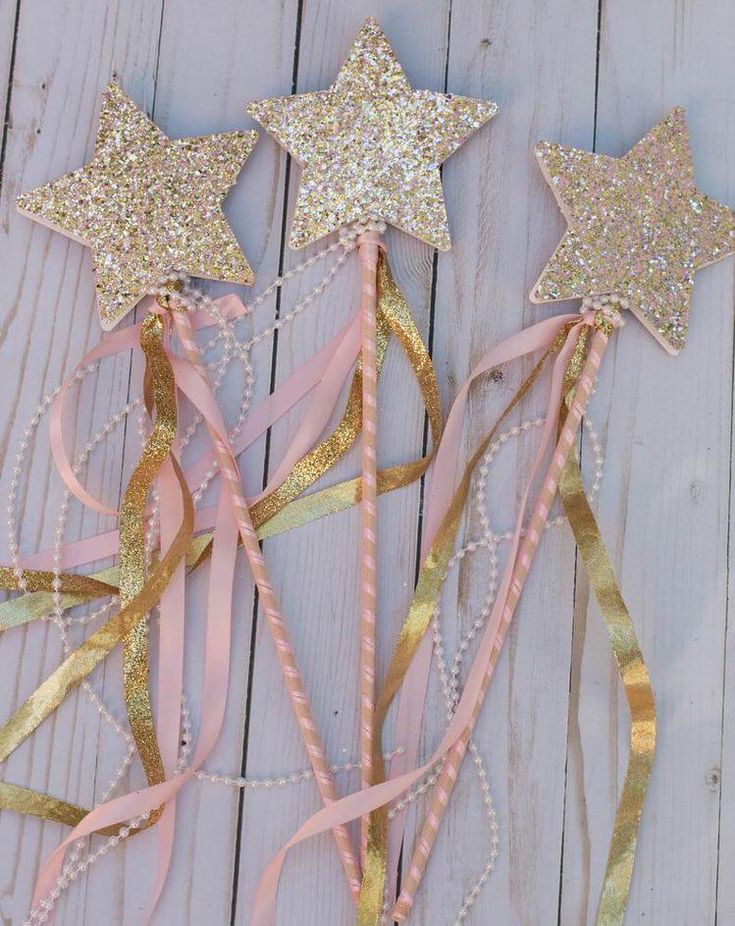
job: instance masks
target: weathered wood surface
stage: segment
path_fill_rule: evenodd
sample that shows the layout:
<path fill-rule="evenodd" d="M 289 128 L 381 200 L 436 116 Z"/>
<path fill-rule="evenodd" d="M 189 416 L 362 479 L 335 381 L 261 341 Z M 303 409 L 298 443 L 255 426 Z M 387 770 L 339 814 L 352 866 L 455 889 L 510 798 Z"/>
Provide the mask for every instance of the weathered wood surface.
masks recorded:
<path fill-rule="evenodd" d="M 689 107 L 699 186 L 722 201 L 735 203 L 735 9 L 729 1 L 537 0 L 378 0 L 371 4 L 300 0 L 199 3 L 194 0 L 0 0 L 1 199 L 0 360 L 6 385 L 0 420 L 3 495 L 21 432 L 36 405 L 98 338 L 89 257 L 83 249 L 15 214 L 17 193 L 84 162 L 92 150 L 100 90 L 113 74 L 172 136 L 247 126 L 244 105 L 253 98 L 328 86 L 365 15 L 379 16 L 415 86 L 492 97 L 502 110 L 443 170 L 455 248 L 435 261 L 430 250 L 396 233 L 389 236 L 392 265 L 436 361 L 444 407 L 486 346 L 556 308 L 530 306 L 526 295 L 564 226 L 529 152 L 544 137 L 620 155 L 674 103 Z M 723 924 L 735 921 L 735 891 L 730 871 L 735 839 L 735 694 L 732 634 L 728 637 L 733 372 L 733 263 L 729 260 L 699 275 L 688 349 L 673 361 L 633 321 L 620 333 L 590 409 L 607 454 L 598 512 L 655 681 L 661 728 L 657 763 L 644 821 L 628 921 L 653 926 Z M 601 622 L 566 526 L 547 534 L 476 732 L 497 807 L 501 838 L 498 864 L 467 922 L 531 926 L 592 923 L 627 747 L 627 710 Z M 353 760 L 357 746 L 357 514 L 349 512 L 265 543 L 265 549 L 332 762 Z M 162 924 L 247 924 L 255 882 L 270 856 L 319 803 L 311 783 L 241 795 L 221 785 L 195 783 L 180 798 L 175 860 L 155 921 Z M 267 632 L 253 609 L 252 585 L 241 563 L 227 724 L 208 769 L 253 778 L 286 774 L 306 764 Z M 123 748 L 84 697 L 74 695 L 3 768 L 2 776 L 88 804 L 100 797 Z M 298 174 L 275 144 L 263 136 L 228 203 L 228 213 L 259 278 L 255 292 L 298 261 L 283 244 Z M 412 918 L 427 926 L 451 922 L 487 856 L 488 836 L 476 779 L 466 763 Z M 151 879 L 152 839 L 146 833 L 107 857 L 74 885 L 58 909 L 59 924 L 136 923 Z M 342 271 L 324 299 L 254 352 L 255 402 L 326 340 L 357 304 L 355 264 Z M 381 501 L 380 613 L 382 665 L 406 608 L 415 563 L 420 498 L 416 486 Z M 329 837 L 296 850 L 285 871 L 279 906 L 279 924 L 350 923 L 351 906 Z M 38 864 L 61 838 L 61 828 L 4 812 L 0 817 L 0 918 L 10 925 L 24 921 Z M 393 345 L 380 383 L 380 461 L 395 463 L 420 453 L 424 429 L 420 400 Z M 0 647 L 0 695 L 4 718 L 56 665 L 62 652 L 55 629 L 45 625 L 6 633 Z M 135 389 L 138 373 L 124 357 L 103 366 L 73 402 L 79 450 Z M 31 551 L 53 542 L 60 493 L 43 433 L 31 459 L 32 489 L 22 486 L 23 550 Z M 442 607 L 450 651 L 476 614 L 488 579 L 488 556 L 479 551 L 450 576 Z M 490 472 L 488 505 L 494 530 L 505 530 L 534 448 L 534 436 L 506 444 Z M 138 449 L 133 420 L 92 457 L 89 483 L 113 501 Z M 296 424 L 292 415 L 242 459 L 246 488 L 255 492 L 277 462 Z M 473 393 L 468 449 L 521 380 L 521 368 Z M 186 687 L 197 723 L 203 581 L 191 590 Z M 263 329 L 317 281 L 310 273 L 240 326 L 244 336 Z M 436 742 L 446 713 L 439 686 L 432 680 L 423 749 Z M 94 677 L 95 689 L 119 709 L 119 663 L 113 660 Z M 91 532 L 106 521 L 72 512 L 69 537 Z M 353 473 L 360 457 L 352 453 L 337 474 Z M 543 410 L 538 397 L 522 413 L 530 418 Z"/>

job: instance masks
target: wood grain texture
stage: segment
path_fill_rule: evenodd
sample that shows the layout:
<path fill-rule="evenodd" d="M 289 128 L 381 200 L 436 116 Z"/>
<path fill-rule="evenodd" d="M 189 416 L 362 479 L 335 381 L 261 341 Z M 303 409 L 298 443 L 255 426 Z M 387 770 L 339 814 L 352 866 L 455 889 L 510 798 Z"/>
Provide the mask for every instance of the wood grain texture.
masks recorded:
<path fill-rule="evenodd" d="M 377 0 L 370 4 L 320 0 L 223 0 L 207 5 L 191 0 L 0 0 L 0 106 L 6 115 L 0 150 L 0 363 L 8 383 L 0 411 L 0 491 L 4 500 L 21 431 L 37 403 L 99 338 L 88 252 L 15 214 L 17 193 L 84 162 L 93 148 L 100 91 L 113 74 L 172 137 L 251 126 L 243 110 L 249 100 L 328 86 L 366 14 L 379 17 L 414 85 L 495 99 L 501 112 L 443 168 L 454 250 L 435 261 L 431 250 L 399 233 L 388 234 L 391 265 L 434 356 L 445 410 L 476 359 L 494 341 L 560 309 L 530 306 L 526 295 L 564 226 L 529 151 L 540 137 L 620 155 L 676 102 L 688 106 L 699 187 L 725 203 L 735 200 L 735 10 L 728 0 L 586 2 L 582 0 Z M 698 275 L 689 345 L 679 358 L 669 359 L 633 319 L 611 348 L 591 411 L 607 455 L 598 514 L 652 673 L 660 716 L 660 748 L 646 811 L 628 922 L 660 926 L 723 926 L 735 920 L 735 891 L 730 873 L 735 841 L 735 645 L 726 625 L 732 581 L 733 263 L 730 259 Z M 512 926 L 591 924 L 627 752 L 627 712 L 604 630 L 566 526 L 546 535 L 476 732 L 498 810 L 501 838 L 499 864 L 467 921 Z M 331 762 L 351 761 L 357 754 L 358 515 L 354 510 L 267 542 L 264 546 Z M 320 804 L 313 783 L 242 795 L 220 785 L 195 783 L 180 796 L 175 860 L 155 920 L 161 924 L 248 924 L 256 880 L 271 855 Z M 307 764 L 245 563 L 239 563 L 228 721 L 209 769 L 252 778 L 287 774 Z M 89 804 L 100 796 L 123 748 L 84 697 L 74 695 L 3 768 L 2 777 Z M 285 247 L 299 171 L 263 133 L 225 208 L 258 276 L 254 293 L 302 259 Z M 411 920 L 429 926 L 451 923 L 488 853 L 489 840 L 475 775 L 466 762 Z M 146 833 L 104 859 L 61 902 L 57 924 L 136 924 L 152 877 L 153 839 Z M 345 267 L 323 298 L 253 352 L 257 402 L 353 315 L 360 301 L 357 260 Z M 383 670 L 410 597 L 420 519 L 420 489 L 416 486 L 380 500 L 379 663 Z M 352 907 L 331 837 L 295 850 L 285 870 L 279 903 L 279 925 L 350 923 Z M 61 838 L 62 828 L 4 813 L 0 817 L 0 920 L 16 926 L 25 918 L 38 864 Z M 380 461 L 391 464 L 419 456 L 425 436 L 420 399 L 396 345 L 390 346 L 379 387 Z M 9 632 L 0 642 L 0 699 L 5 717 L 59 662 L 57 631 L 45 625 Z M 87 381 L 69 407 L 78 451 L 138 386 L 140 368 L 123 355 Z M 42 429 L 21 494 L 26 552 L 52 544 L 60 495 Z M 441 606 L 449 653 L 478 611 L 488 581 L 488 557 L 480 551 L 451 574 Z M 535 446 L 533 434 L 504 446 L 489 473 L 488 508 L 494 530 L 506 530 Z M 133 420 L 92 457 L 88 484 L 114 503 L 139 449 Z M 291 414 L 241 459 L 246 490 L 256 492 L 276 466 L 299 420 Z M 470 449 L 523 378 L 519 366 L 474 391 L 465 449 Z M 186 688 L 198 724 L 205 575 L 190 583 Z M 319 282 L 317 266 L 239 325 L 244 338 L 262 330 Z M 444 728 L 445 702 L 432 678 L 422 749 L 428 754 Z M 121 713 L 119 662 L 114 658 L 93 677 L 95 688 Z M 71 510 L 69 537 L 87 535 L 108 522 Z M 330 483 L 358 471 L 360 453 L 351 453 L 329 477 Z M 221 394 L 229 417 L 242 380 L 234 373 Z M 524 418 L 543 412 L 539 396 L 521 411 Z M 355 775 L 337 779 L 342 793 L 359 782 Z M 477 517 L 469 518 L 464 536 L 477 536 Z M 136 768 L 127 784 L 143 782 Z"/>

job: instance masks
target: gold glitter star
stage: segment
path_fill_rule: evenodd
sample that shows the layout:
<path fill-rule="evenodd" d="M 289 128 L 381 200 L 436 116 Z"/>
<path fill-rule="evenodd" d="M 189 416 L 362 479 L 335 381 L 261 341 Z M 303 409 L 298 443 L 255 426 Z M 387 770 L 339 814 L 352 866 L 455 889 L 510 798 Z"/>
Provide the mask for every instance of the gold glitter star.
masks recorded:
<path fill-rule="evenodd" d="M 110 329 L 169 272 L 176 271 L 199 277 L 251 284 L 255 278 L 221 209 L 221 203 L 257 140 L 256 132 L 233 132 L 173 140 L 168 139 L 116 84 L 110 84 L 104 93 L 94 157 L 87 166 L 18 197 L 20 212 L 92 248 L 100 320 L 105 331 Z"/>
<path fill-rule="evenodd" d="M 290 238 L 292 248 L 300 248 L 345 225 L 359 221 L 385 221 L 445 251 L 450 243 L 439 165 L 498 110 L 494 102 L 412 89 L 394 52 L 376 20 L 367 19 L 331 89 L 252 103 L 247 109 L 303 167 Z"/>
<path fill-rule="evenodd" d="M 535 148 L 538 161 L 568 223 L 568 230 L 532 291 L 531 301 L 542 302 L 614 293 L 628 300 L 630 309 L 672 355 L 685 345 L 690 299 L 696 270 L 735 251 L 735 212 L 700 193 L 696 188 L 685 111 L 676 107 L 622 158 L 609 157 L 555 144 L 542 143 Z"/>

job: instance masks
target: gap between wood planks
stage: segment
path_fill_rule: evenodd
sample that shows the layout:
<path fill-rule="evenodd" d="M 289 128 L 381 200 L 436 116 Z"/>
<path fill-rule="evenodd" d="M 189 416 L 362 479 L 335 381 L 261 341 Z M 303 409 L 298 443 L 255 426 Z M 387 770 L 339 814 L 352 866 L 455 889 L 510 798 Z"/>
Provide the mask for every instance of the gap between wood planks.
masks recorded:
<path fill-rule="evenodd" d="M 578 703 L 574 696 L 573 685 L 574 677 L 575 629 L 577 605 L 579 562 L 579 555 L 575 544 L 574 559 L 572 605 L 572 623 L 570 641 L 569 688 L 567 722 L 567 745 L 565 753 L 564 783 L 562 803 L 559 869 L 559 879 L 557 917 L 557 926 L 562 926 L 561 918 L 562 913 L 564 860 L 569 760 L 570 739 L 569 735 L 572 707 Z M 598 0 L 597 25 L 595 40 L 595 78 L 593 111 L 592 150 L 596 152 L 599 96 L 603 0 Z M 584 449 L 584 431 L 580 438 L 579 456 L 581 465 Z"/>
<path fill-rule="evenodd" d="M 250 651 L 248 659 L 248 670 L 245 700 L 245 715 L 243 725 L 240 770 L 241 777 L 246 776 L 253 687 L 255 671 L 255 658 L 258 628 L 259 599 L 257 590 L 254 586 L 251 620 Z M 240 790 L 238 798 L 236 837 L 231 886 L 230 925 L 234 926 L 237 913 L 240 859 L 243 834 L 244 790 Z M 288 207 L 292 162 L 291 156 L 287 153 L 285 173 L 277 276 L 282 276 L 286 254 Z M 294 36 L 294 50 L 291 81 L 291 93 L 297 93 L 299 59 L 304 0 L 298 0 Z M 279 330 L 274 330 L 270 367 L 269 395 L 274 391 L 276 383 L 279 337 Z M 271 428 L 266 433 L 261 486 L 264 490 L 267 484 L 270 460 Z M 279 286 L 276 291 L 275 302 L 275 319 L 280 318 L 282 290 Z"/>

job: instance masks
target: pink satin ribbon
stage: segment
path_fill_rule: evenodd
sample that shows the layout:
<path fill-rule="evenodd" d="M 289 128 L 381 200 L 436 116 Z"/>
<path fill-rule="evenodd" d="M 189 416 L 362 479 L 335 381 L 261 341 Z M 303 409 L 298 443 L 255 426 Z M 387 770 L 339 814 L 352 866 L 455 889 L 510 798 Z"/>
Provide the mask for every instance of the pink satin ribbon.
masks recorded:
<path fill-rule="evenodd" d="M 431 472 L 421 549 L 421 560 L 425 558 L 434 541 L 437 531 L 454 492 L 464 416 L 470 389 L 477 378 L 495 367 L 551 346 L 565 324 L 579 320 L 579 316 L 569 314 L 548 319 L 521 331 L 492 348 L 483 356 L 459 391 L 451 408 Z M 427 633 L 422 640 L 402 684 L 396 718 L 394 741 L 402 745 L 405 751 L 392 760 L 389 779 L 398 777 L 415 766 L 417 760 L 422 720 L 431 665 L 433 647 L 431 635 Z M 396 871 L 405 829 L 406 809 L 395 814 L 390 823 L 388 847 L 388 872 Z"/>
<path fill-rule="evenodd" d="M 50 893 L 60 873 L 65 852 L 74 841 L 107 826 L 112 826 L 148 813 L 174 796 L 192 777 L 207 758 L 217 741 L 223 725 L 229 677 L 232 593 L 238 534 L 226 492 L 221 489 L 217 511 L 217 521 L 210 567 L 209 591 L 206 618 L 206 630 L 200 728 L 196 752 L 189 767 L 182 773 L 159 784 L 123 795 L 95 808 L 69 834 L 46 861 L 37 879 L 33 902 L 34 908 Z"/>
<path fill-rule="evenodd" d="M 68 836 L 44 865 L 35 887 L 34 906 L 48 894 L 60 873 L 66 848 L 74 840 L 105 826 L 101 819 L 121 823 L 149 812 L 168 801 L 157 827 L 157 868 L 153 894 L 146 910 L 146 923 L 153 914 L 165 881 L 172 853 L 175 815 L 172 800 L 182 786 L 203 763 L 216 742 L 224 716 L 228 680 L 231 599 L 238 530 L 222 486 L 214 520 L 215 537 L 211 561 L 201 726 L 198 749 L 187 772 L 172 777 L 177 760 L 183 678 L 184 567 L 178 571 L 160 604 L 159 705 L 162 757 L 169 777 L 166 782 L 120 797 L 94 809 Z M 280 387 L 248 417 L 234 452 L 240 452 L 312 390 L 311 405 L 287 453 L 290 464 L 279 467 L 282 480 L 293 465 L 316 441 L 329 420 L 359 350 L 359 319 L 355 319 Z M 188 363 L 170 354 L 178 385 L 203 415 L 208 425 L 221 435 L 224 428 L 216 400 L 199 376 L 191 376 Z M 54 421 L 55 459 L 66 483 L 78 498 L 97 510 L 117 514 L 93 498 L 75 478 L 65 452 L 61 432 L 64 393 L 73 380 L 73 376 L 62 387 Z M 117 552 L 117 530 L 64 547 L 65 567 L 99 559 Z M 177 484 L 170 463 L 159 478 L 161 497 L 161 546 L 170 544 L 175 528 L 178 503 L 173 497 Z M 103 357 L 136 346 L 139 325 L 111 337 L 85 357 L 77 369 Z M 45 562 L 48 553 L 26 559 L 26 565 Z M 238 314 L 244 310 L 238 307 L 228 298 L 228 313 Z M 194 467 L 203 468 L 211 458 L 208 454 Z M 197 319 L 201 328 L 205 319 Z"/>
<path fill-rule="evenodd" d="M 528 484 L 523 495 L 509 552 L 508 562 L 496 601 L 454 715 L 438 747 L 428 761 L 419 767 L 398 775 L 382 783 L 355 793 L 317 812 L 302 826 L 270 862 L 260 881 L 256 892 L 251 926 L 274 926 L 278 886 L 281 872 L 288 851 L 302 841 L 341 824 L 345 824 L 395 800 L 435 766 L 462 736 L 466 728 L 471 722 L 482 693 L 498 626 L 503 611 L 517 552 L 530 489 L 553 437 L 557 412 L 561 399 L 564 374 L 582 325 L 591 324 L 592 318 L 574 315 L 555 318 L 522 332 L 488 352 L 475 370 L 473 377 L 497 364 L 501 356 L 508 360 L 551 345 L 562 327 L 570 321 L 576 321 L 554 363 L 545 423 L 540 444 Z M 456 451 L 451 449 L 458 437 L 460 416 L 456 415 L 449 431 L 450 449 L 442 453 L 443 466 L 456 466 Z M 466 390 L 460 393 L 460 405 L 466 401 Z M 448 490 L 435 489 L 443 495 Z M 509 342 L 513 342 L 513 350 L 508 349 Z M 435 472 L 432 483 L 438 479 Z"/>
<path fill-rule="evenodd" d="M 86 506 L 100 514 L 116 516 L 118 512 L 91 496 L 77 478 L 67 454 L 63 438 L 63 413 L 66 394 L 79 372 L 92 363 L 128 349 L 133 349 L 137 345 L 140 333 L 141 325 L 137 324 L 113 333 L 107 336 L 83 357 L 70 377 L 63 382 L 52 405 L 50 414 L 49 435 L 51 449 L 54 461 L 61 477 L 74 496 Z M 217 305 L 223 316 L 227 318 L 236 317 L 246 313 L 247 309 L 238 297 L 230 295 L 218 300 Z M 214 323 L 208 315 L 201 311 L 192 314 L 192 324 L 198 328 L 210 326 Z M 142 305 L 150 307 L 150 300 L 146 300 Z"/>
<path fill-rule="evenodd" d="M 294 438 L 302 446 L 305 442 L 308 448 L 317 438 L 333 412 L 339 397 L 339 393 L 359 352 L 359 320 L 357 316 L 317 353 L 296 370 L 248 415 L 233 446 L 233 453 L 238 456 L 311 392 L 311 405 L 305 416 L 307 422 Z M 64 545 L 63 552 L 65 568 L 72 569 L 108 558 L 116 554 L 118 549 L 118 531 L 111 530 Z M 213 454 L 207 451 L 186 472 L 188 484 L 193 491 L 201 482 L 212 463 Z M 47 550 L 23 557 L 22 566 L 28 569 L 49 569 L 53 567 L 54 550 Z M 280 466 L 265 489 L 246 500 L 252 505 L 281 484 L 291 467 Z M 197 532 L 214 527 L 216 513 L 214 506 L 197 510 L 195 526 Z M 71 468 L 62 450 L 60 474 L 71 491 L 77 480 L 67 479 Z M 116 345 L 105 356 L 136 345 L 137 334 L 130 345 L 121 339 L 122 346 Z M 293 464 L 299 457 L 292 442 L 284 456 Z M 90 497 L 82 485 L 75 493 L 77 498 Z M 93 360 L 87 355 L 77 368 L 82 368 Z M 105 509 L 109 514 L 116 515 L 116 510 Z M 201 318 L 198 327 L 205 327 Z M 64 444 L 57 441 L 57 449 Z M 246 308 L 240 302 L 241 312 Z M 70 385 L 72 377 L 63 386 Z M 95 505 L 102 504 L 91 498 Z M 325 386 L 319 389 L 324 378 Z"/>

